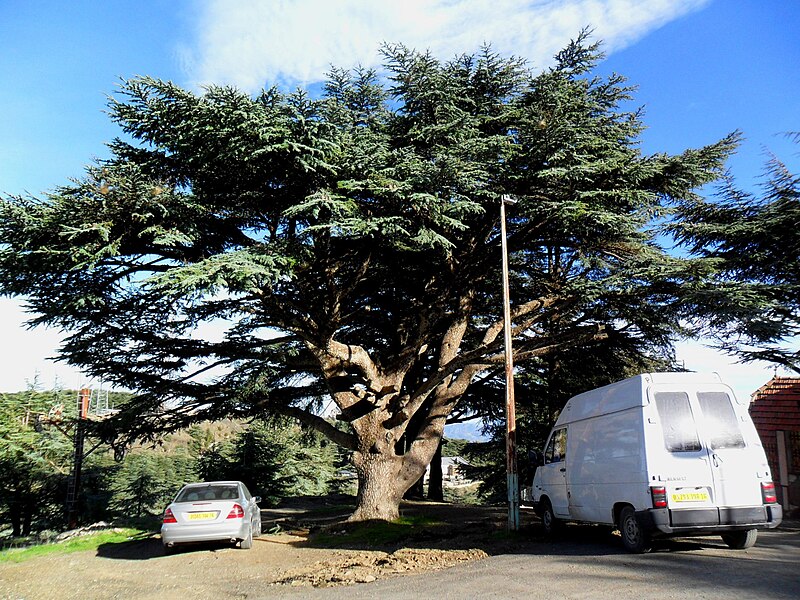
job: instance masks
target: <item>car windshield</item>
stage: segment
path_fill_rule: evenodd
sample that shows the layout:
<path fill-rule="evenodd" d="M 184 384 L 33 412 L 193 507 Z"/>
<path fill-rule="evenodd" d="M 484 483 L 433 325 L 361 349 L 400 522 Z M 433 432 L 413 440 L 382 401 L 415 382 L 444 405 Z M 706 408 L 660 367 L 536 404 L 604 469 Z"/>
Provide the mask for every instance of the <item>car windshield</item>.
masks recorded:
<path fill-rule="evenodd" d="M 235 499 L 238 497 L 238 490 L 236 485 L 228 484 L 210 484 L 208 485 L 187 487 L 182 490 L 176 498 L 175 502 L 209 501 Z"/>

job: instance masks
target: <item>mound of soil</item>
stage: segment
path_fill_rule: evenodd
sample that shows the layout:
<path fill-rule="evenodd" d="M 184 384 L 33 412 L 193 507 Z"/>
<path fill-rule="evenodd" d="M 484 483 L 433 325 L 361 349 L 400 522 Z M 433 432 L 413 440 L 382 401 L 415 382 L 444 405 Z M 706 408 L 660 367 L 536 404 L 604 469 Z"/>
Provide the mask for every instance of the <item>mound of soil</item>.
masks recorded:
<path fill-rule="evenodd" d="M 339 553 L 335 556 L 312 564 L 286 570 L 273 585 L 280 585 L 326 587 L 371 582 L 381 578 L 406 574 L 411 572 L 430 571 L 447 568 L 463 562 L 485 558 L 489 555 L 481 549 L 459 550 L 443 550 L 402 548 L 390 553 L 380 551 Z"/>
<path fill-rule="evenodd" d="M 401 507 L 401 517 L 422 518 L 419 524 L 408 527 L 397 527 L 403 531 L 398 537 L 388 540 L 374 540 L 358 535 L 359 529 L 370 526 L 343 522 L 353 509 L 352 497 L 292 498 L 279 508 L 264 510 L 264 528 L 277 527 L 304 538 L 301 545 L 311 548 L 332 548 L 333 554 L 321 561 L 285 570 L 273 585 L 324 587 L 374 581 L 381 578 L 416 572 L 444 569 L 463 562 L 482 559 L 507 548 L 509 540 L 503 535 L 507 518 L 506 507 L 482 507 L 418 501 L 405 501 Z"/>

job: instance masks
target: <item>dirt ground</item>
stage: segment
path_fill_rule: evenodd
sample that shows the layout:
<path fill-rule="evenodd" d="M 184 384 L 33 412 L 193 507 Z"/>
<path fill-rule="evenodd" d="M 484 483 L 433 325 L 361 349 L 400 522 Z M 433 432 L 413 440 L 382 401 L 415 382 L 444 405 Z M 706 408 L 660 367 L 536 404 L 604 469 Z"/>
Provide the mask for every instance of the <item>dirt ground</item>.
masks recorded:
<path fill-rule="evenodd" d="M 414 525 L 402 541 L 387 544 L 365 540 L 355 541 L 344 533 L 349 525 L 342 523 L 349 511 L 329 499 L 299 501 L 285 507 L 263 511 L 264 534 L 255 540 L 251 551 L 215 544 L 194 546 L 165 557 L 158 536 L 119 544 L 109 544 L 94 551 L 42 557 L 19 563 L 0 563 L 0 599 L 99 598 L 153 599 L 166 597 L 219 598 L 269 597 L 289 588 L 340 586 L 372 581 L 406 574 L 447 568 L 468 561 L 479 560 L 504 550 L 511 542 L 504 533 L 507 515 L 504 508 L 466 507 L 432 503 L 404 503 L 401 512 L 404 516 L 425 515 L 425 523 Z"/>
<path fill-rule="evenodd" d="M 586 577 L 608 577 L 595 569 L 620 569 L 619 580 L 624 583 L 642 568 L 642 559 L 625 553 L 618 535 L 602 527 L 573 526 L 556 545 L 547 541 L 532 510 L 522 510 L 522 530 L 513 536 L 506 532 L 506 507 L 474 507 L 421 502 L 405 502 L 400 513 L 408 517 L 425 516 L 425 520 L 403 528 L 404 534 L 392 543 L 362 536 L 343 521 L 353 508 L 343 505 L 344 498 L 299 499 L 286 506 L 262 511 L 265 534 L 256 539 L 250 551 L 219 544 L 197 545 L 165 557 L 158 536 L 102 546 L 98 550 L 41 557 L 20 563 L 0 563 L 0 599 L 137 599 L 300 598 L 321 595 L 340 598 L 372 597 L 370 590 L 395 590 L 386 597 L 508 597 L 501 592 L 523 575 L 545 577 L 531 586 L 551 585 L 553 593 L 541 597 L 598 597 L 590 593 L 583 595 L 582 579 L 569 588 L 569 574 L 587 572 Z M 718 537 L 701 542 L 676 540 L 664 544 L 654 565 L 686 560 L 682 568 L 698 567 L 718 553 L 725 565 L 738 565 L 723 577 L 734 580 L 738 572 L 751 565 L 763 580 L 765 565 L 775 568 L 774 582 L 787 577 L 785 561 L 795 562 L 800 521 L 785 521 L 780 531 L 767 536 L 751 551 L 728 550 Z M 416 576 L 399 583 L 398 577 L 440 570 L 455 567 L 446 589 L 468 586 L 453 595 L 425 587 L 427 580 Z M 536 555 L 538 568 L 522 567 L 513 560 Z M 464 578 L 465 571 L 484 581 L 482 590 L 471 587 L 479 584 Z M 509 574 L 502 570 L 503 560 L 512 562 Z M 621 563 L 607 565 L 602 560 Z"/>

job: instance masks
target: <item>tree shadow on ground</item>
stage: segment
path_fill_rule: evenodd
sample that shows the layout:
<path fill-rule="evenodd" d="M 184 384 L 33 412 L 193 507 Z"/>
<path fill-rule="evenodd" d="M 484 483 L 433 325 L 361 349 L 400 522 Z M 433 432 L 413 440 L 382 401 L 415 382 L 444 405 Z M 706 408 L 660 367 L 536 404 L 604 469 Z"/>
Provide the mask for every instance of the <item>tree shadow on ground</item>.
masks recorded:
<path fill-rule="evenodd" d="M 158 557 L 164 555 L 162 545 L 159 539 L 155 536 L 151 536 L 143 539 L 112 543 L 101 544 L 97 549 L 97 556 L 99 557 L 123 560 L 145 560 Z"/>
<path fill-rule="evenodd" d="M 507 528 L 508 516 L 506 506 L 477 506 L 418 501 L 404 501 L 401 506 L 401 520 L 392 523 L 380 522 L 348 523 L 345 517 L 333 521 L 319 522 L 306 518 L 284 520 L 282 526 L 288 531 L 294 530 L 302 533 L 306 539 L 293 543 L 298 546 L 355 550 L 378 550 L 391 553 L 403 548 L 410 549 L 449 550 L 480 549 L 489 555 L 516 554 L 575 556 L 591 556 L 627 554 L 619 535 L 607 526 L 583 525 L 568 525 L 561 528 L 556 536 L 546 536 L 540 522 L 531 509 L 521 510 L 521 526 L 517 532 L 509 532 Z M 653 542 L 653 553 L 666 553 L 702 551 L 706 547 L 725 547 L 720 540 L 694 539 L 658 539 Z"/>

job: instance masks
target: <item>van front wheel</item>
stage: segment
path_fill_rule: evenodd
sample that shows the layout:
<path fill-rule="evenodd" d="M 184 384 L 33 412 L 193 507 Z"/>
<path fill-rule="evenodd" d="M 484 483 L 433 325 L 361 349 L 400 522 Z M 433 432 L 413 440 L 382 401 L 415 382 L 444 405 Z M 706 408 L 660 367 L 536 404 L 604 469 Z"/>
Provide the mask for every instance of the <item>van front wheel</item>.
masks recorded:
<path fill-rule="evenodd" d="M 547 536 L 552 536 L 559 530 L 560 523 L 554 514 L 550 501 L 546 498 L 543 500 L 541 518 L 544 531 Z"/>
<path fill-rule="evenodd" d="M 749 529 L 751 530 L 729 532 L 721 535 L 724 542 L 732 549 L 745 549 L 753 547 L 757 541 L 758 529 Z"/>
<path fill-rule="evenodd" d="M 631 506 L 626 506 L 621 510 L 619 520 L 619 528 L 624 546 L 629 551 L 635 553 L 645 553 L 650 551 L 652 547 L 649 533 L 642 528 L 636 517 L 634 510 Z"/>

